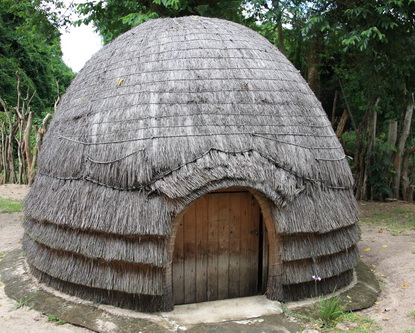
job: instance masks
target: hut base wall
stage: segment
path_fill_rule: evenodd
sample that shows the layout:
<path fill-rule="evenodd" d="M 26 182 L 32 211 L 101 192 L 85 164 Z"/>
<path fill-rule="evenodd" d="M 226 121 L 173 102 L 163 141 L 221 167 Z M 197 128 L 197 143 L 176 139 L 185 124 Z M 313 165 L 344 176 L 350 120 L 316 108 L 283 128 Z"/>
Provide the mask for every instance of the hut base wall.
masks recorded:
<path fill-rule="evenodd" d="M 349 285 L 353 280 L 354 274 L 354 270 L 350 269 L 336 276 L 329 278 L 324 279 L 321 281 L 314 281 L 303 283 L 287 285 L 283 285 L 284 301 L 294 301 L 301 300 L 306 298 L 317 297 L 322 295 L 326 295 L 338 290 Z"/>
<path fill-rule="evenodd" d="M 172 311 L 174 307 L 172 298 L 164 295 L 160 296 L 147 295 L 131 294 L 123 292 L 87 287 L 64 281 L 53 277 L 39 270 L 28 262 L 28 265 L 32 274 L 38 281 L 64 293 L 100 304 L 107 304 L 126 309 L 143 312 L 165 312 Z"/>

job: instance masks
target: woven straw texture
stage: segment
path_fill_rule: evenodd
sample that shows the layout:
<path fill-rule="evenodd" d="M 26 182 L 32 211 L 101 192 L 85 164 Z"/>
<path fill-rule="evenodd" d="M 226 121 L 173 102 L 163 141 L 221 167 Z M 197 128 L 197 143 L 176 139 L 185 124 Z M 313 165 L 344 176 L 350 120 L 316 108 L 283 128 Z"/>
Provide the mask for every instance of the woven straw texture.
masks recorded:
<path fill-rule="evenodd" d="M 232 22 L 200 17 L 151 20 L 120 36 L 93 56 L 77 76 L 62 99 L 42 147 L 36 180 L 25 202 L 25 247 L 28 260 L 36 276 L 57 288 L 84 297 L 145 311 L 170 310 L 172 305 L 169 277 L 171 258 L 171 238 L 174 233 L 174 218 L 191 203 L 208 192 L 233 186 L 244 187 L 262 194 L 268 200 L 275 231 L 281 239 L 281 276 L 270 278 L 267 294 L 270 298 L 296 299 L 312 295 L 316 290 L 312 274 L 328 279 L 319 292 L 349 284 L 358 257 L 355 245 L 359 238 L 358 211 L 352 192 L 353 180 L 344 152 L 320 104 L 297 70 L 272 44 L 252 30 Z"/>

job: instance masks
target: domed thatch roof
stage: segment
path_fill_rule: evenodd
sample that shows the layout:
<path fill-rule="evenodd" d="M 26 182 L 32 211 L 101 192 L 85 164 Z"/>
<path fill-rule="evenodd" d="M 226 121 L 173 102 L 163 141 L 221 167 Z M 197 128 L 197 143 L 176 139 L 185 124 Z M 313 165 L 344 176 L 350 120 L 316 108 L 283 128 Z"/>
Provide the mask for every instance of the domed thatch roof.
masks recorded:
<path fill-rule="evenodd" d="M 154 310 L 171 308 L 168 277 L 171 260 L 171 237 L 174 233 L 174 218 L 192 202 L 209 192 L 234 186 L 247 188 L 260 194 L 269 205 L 273 223 L 281 241 L 281 275 L 268 282 L 268 296 L 273 298 L 296 299 L 310 295 L 315 286 L 311 275 L 319 275 L 328 281 L 319 291 L 326 292 L 350 282 L 358 257 L 355 245 L 359 237 L 357 206 L 352 193 L 353 179 L 342 148 L 320 104 L 299 73 L 279 51 L 265 39 L 246 27 L 222 20 L 198 17 L 151 20 L 120 36 L 97 53 L 80 72 L 63 97 L 43 144 L 36 180 L 26 200 L 24 245 L 31 268 L 38 278 L 64 291 L 137 309 Z"/>

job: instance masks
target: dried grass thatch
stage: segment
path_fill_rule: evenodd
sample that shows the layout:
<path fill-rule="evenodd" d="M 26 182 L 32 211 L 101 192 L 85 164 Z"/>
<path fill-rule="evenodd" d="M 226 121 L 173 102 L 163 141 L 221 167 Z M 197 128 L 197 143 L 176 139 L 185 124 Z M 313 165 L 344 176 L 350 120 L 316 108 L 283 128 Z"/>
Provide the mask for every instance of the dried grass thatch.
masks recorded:
<path fill-rule="evenodd" d="M 312 274 L 326 278 L 319 286 L 319 292 L 326 292 L 349 283 L 358 258 L 355 245 L 359 238 L 358 211 L 352 192 L 353 179 L 342 148 L 320 104 L 299 73 L 279 51 L 261 36 L 246 27 L 222 20 L 197 17 L 150 20 L 120 36 L 95 55 L 78 75 L 63 97 L 46 137 L 40 157 L 37 177 L 26 200 L 24 245 L 32 271 L 41 280 L 61 290 L 86 298 L 145 311 L 172 310 L 170 266 L 175 217 L 192 202 L 208 192 L 233 186 L 245 187 L 262 195 L 268 203 L 274 229 L 267 232 L 279 234 L 281 252 L 274 255 L 276 270 L 269 276 L 267 296 L 271 298 L 296 299 L 313 295 L 315 289 Z"/>

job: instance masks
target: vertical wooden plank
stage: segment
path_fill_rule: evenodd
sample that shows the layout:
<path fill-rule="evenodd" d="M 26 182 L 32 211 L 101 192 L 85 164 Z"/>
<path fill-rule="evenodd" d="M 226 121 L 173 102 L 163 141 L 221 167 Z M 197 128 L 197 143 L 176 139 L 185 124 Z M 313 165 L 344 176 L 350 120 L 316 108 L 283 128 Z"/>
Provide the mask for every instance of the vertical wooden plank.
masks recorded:
<path fill-rule="evenodd" d="M 223 299 L 228 298 L 229 290 L 228 286 L 229 264 L 229 199 L 234 194 L 226 193 L 219 193 L 221 194 L 216 194 L 218 202 L 218 229 L 219 233 L 218 238 L 218 299 Z"/>
<path fill-rule="evenodd" d="M 184 217 L 183 229 L 184 251 L 184 296 L 186 304 L 190 303 L 194 303 L 196 300 L 196 234 L 195 211 L 195 206 L 193 203 L 188 209 Z"/>
<path fill-rule="evenodd" d="M 250 192 L 247 199 L 251 208 L 250 211 L 250 215 L 248 220 L 249 240 L 250 238 L 249 244 L 250 244 L 248 257 L 249 265 L 249 294 L 252 295 L 256 294 L 258 290 L 258 271 L 259 249 L 259 237 L 260 229 L 259 231 L 260 210 L 259 206 L 256 200 Z"/>
<path fill-rule="evenodd" d="M 208 261 L 208 208 L 206 195 L 196 202 L 196 271 L 196 302 L 202 302 L 207 301 Z"/>
<path fill-rule="evenodd" d="M 172 267 L 173 293 L 174 304 L 182 304 L 185 302 L 184 293 L 185 295 L 184 288 L 184 264 L 183 241 L 183 217 L 178 222 L 178 224 L 174 246 Z"/>
<path fill-rule="evenodd" d="M 229 216 L 229 224 L 230 222 L 229 231 L 229 254 L 230 258 L 229 265 L 229 297 L 231 298 L 240 297 L 240 268 L 241 234 L 241 193 L 234 193 L 231 198 L 229 202 L 230 211 Z"/>
<path fill-rule="evenodd" d="M 217 196 L 213 194 L 207 194 L 208 202 L 208 281 L 207 300 L 216 300 L 218 296 L 218 207 L 218 203 Z"/>
<path fill-rule="evenodd" d="M 254 197 L 250 193 L 246 193 L 241 200 L 242 215 L 241 222 L 241 263 L 240 267 L 241 283 L 240 288 L 241 292 L 240 296 L 256 295 L 258 284 L 258 269 L 259 229 L 259 207 Z"/>
<path fill-rule="evenodd" d="M 240 197 L 241 216 L 240 223 L 240 231 L 241 229 L 240 240 L 241 244 L 240 249 L 240 296 L 245 296 L 249 295 L 249 258 L 250 240 L 249 219 L 251 215 L 251 207 L 250 207 L 248 198 L 245 194 Z"/>
<path fill-rule="evenodd" d="M 262 289 L 261 292 L 262 294 L 266 292 L 267 285 L 268 271 L 268 260 L 269 244 L 267 228 L 266 229 L 265 221 L 263 221 L 262 224 L 263 232 L 262 247 L 262 280 L 261 285 Z"/>

